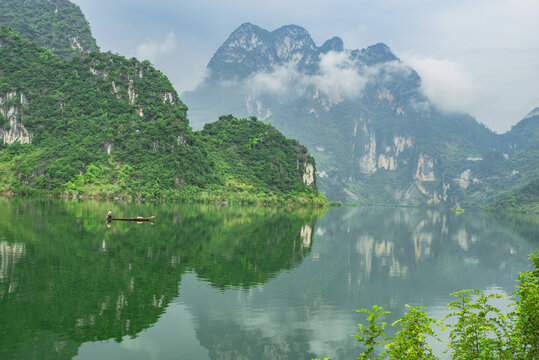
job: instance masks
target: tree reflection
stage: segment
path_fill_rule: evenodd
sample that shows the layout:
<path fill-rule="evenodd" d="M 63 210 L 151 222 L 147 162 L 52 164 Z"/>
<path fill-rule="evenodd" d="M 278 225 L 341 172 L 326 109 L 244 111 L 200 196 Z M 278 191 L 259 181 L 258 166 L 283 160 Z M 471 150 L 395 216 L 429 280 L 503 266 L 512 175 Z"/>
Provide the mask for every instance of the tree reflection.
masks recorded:
<path fill-rule="evenodd" d="M 0 331 L 0 356 L 11 359 L 35 357 L 44 358 L 72 358 L 81 343 L 113 338 L 119 341 L 126 335 L 133 337 L 156 322 L 172 299 L 178 296 L 178 285 L 185 271 L 194 271 L 213 286 L 223 289 L 232 286 L 247 288 L 267 281 L 283 270 L 296 267 L 311 250 L 304 242 L 311 242 L 301 230 L 306 226 L 314 227 L 317 213 L 271 208 L 246 208 L 118 203 L 83 201 L 8 199 L 0 198 L 0 312 L 3 316 Z M 135 214 L 157 214 L 156 225 L 123 223 L 106 226 L 105 215 L 112 207 L 116 213 Z"/>

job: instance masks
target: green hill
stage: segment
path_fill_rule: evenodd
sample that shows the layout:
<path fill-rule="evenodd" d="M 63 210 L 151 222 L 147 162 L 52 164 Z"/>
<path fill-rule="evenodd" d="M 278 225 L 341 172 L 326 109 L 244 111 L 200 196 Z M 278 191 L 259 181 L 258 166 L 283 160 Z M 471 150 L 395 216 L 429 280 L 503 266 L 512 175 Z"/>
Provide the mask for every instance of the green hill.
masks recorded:
<path fill-rule="evenodd" d="M 0 26 L 8 26 L 20 33 L 24 38 L 34 41 L 50 50 L 61 57 L 68 58 L 80 53 L 87 53 L 98 50 L 95 40 L 92 36 L 89 25 L 79 7 L 67 0 L 51 0 L 47 1 L 37 0 L 9 0 L 0 2 Z"/>
<path fill-rule="evenodd" d="M 490 204 L 486 209 L 489 211 L 500 212 L 500 211 L 507 212 L 530 213 L 539 213 L 539 177 L 517 190 L 512 192 L 509 194 L 499 198 Z"/>
<path fill-rule="evenodd" d="M 281 134 L 268 136 L 268 126 L 257 121 L 229 119 L 230 123 L 221 122 L 210 131 L 192 132 L 186 117 L 186 109 L 168 79 L 148 62 L 106 53 L 93 52 L 85 56 L 63 59 L 7 28 L 1 28 L 0 33 L 0 137 L 0 191 L 22 193 L 42 192 L 85 196 L 147 198 L 196 200 L 216 200 L 279 202 L 285 199 L 301 198 L 308 203 L 319 197 L 314 181 L 309 187 L 303 183 L 303 171 L 315 163 L 296 142 L 286 140 Z M 238 149 L 233 161 L 244 162 L 243 167 L 235 166 L 220 153 L 225 147 Z M 235 125 L 241 122 L 252 125 L 238 137 L 229 135 L 243 127 Z M 265 148 L 251 153 L 246 147 L 257 142 Z M 245 188 L 234 187 L 230 184 L 246 184 Z M 290 164 L 298 164 L 293 172 Z"/>

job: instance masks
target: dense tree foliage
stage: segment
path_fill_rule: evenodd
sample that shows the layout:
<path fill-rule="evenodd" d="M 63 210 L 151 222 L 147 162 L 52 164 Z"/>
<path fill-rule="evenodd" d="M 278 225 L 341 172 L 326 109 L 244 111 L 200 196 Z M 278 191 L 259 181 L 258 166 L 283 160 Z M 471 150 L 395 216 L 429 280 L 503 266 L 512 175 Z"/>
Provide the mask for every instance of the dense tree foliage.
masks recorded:
<path fill-rule="evenodd" d="M 539 213 L 539 177 L 525 186 L 498 199 L 488 206 L 486 210 L 493 211 L 505 211 L 525 213 Z"/>
<path fill-rule="evenodd" d="M 315 190 L 314 183 L 310 187 L 304 183 L 295 180 L 301 178 L 309 165 L 314 165 L 314 159 L 308 154 L 307 149 L 295 140 L 289 140 L 272 126 L 259 121 L 254 116 L 250 120 L 244 119 L 237 119 L 230 115 L 220 117 L 219 121 L 207 124 L 201 132 L 201 138 L 208 146 L 210 156 L 218 169 L 220 178 L 226 179 L 226 185 L 235 191 L 242 190 L 252 193 L 264 189 L 275 194 L 297 194 L 310 193 L 310 188 Z"/>
<path fill-rule="evenodd" d="M 31 40 L 49 49 L 54 53 L 62 57 L 71 57 L 80 53 L 88 53 L 98 49 L 95 40 L 92 36 L 89 24 L 78 6 L 67 0 L 11 0 L 0 2 L 0 25 L 8 26 L 20 33 L 23 37 Z"/>
<path fill-rule="evenodd" d="M 27 130 L 31 137 L 30 144 L 21 145 L 17 142 L 5 141 L 0 152 L 0 166 L 1 190 L 22 193 L 37 191 L 106 197 L 115 196 L 139 198 L 198 200 L 226 200 L 277 202 L 288 196 L 300 195 L 307 202 L 316 198 L 316 187 L 303 186 L 302 176 L 306 161 L 311 159 L 297 142 L 286 140 L 279 132 L 265 134 L 268 126 L 255 121 L 223 121 L 201 133 L 194 133 L 189 126 L 185 107 L 167 78 L 147 61 L 143 62 L 108 53 L 93 52 L 86 56 L 63 60 L 45 49 L 24 39 L 16 32 L 4 27 L 0 32 L 0 107 L 4 115 L 2 133 L 9 134 L 15 128 Z M 264 150 L 257 151 L 244 141 L 258 141 L 264 137 Z M 238 195 L 238 188 L 230 189 L 230 182 L 241 184 L 252 196 Z M 229 148 L 240 148 L 239 152 L 228 160 L 222 144 Z M 235 162 L 244 162 L 243 167 L 231 165 Z M 284 171 L 270 172 L 274 166 Z M 298 167 L 292 171 L 291 164 Z"/>

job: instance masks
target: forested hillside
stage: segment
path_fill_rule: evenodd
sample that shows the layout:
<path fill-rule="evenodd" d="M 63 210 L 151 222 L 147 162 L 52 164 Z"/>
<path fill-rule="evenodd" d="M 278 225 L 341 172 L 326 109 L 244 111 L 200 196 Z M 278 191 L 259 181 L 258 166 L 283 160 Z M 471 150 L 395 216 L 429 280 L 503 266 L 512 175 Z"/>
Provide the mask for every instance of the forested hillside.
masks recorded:
<path fill-rule="evenodd" d="M 539 213 L 539 177 L 523 187 L 514 191 L 507 195 L 501 197 L 488 206 L 487 210 L 491 211 L 502 212 Z"/>
<path fill-rule="evenodd" d="M 314 180 L 308 187 L 303 180 L 303 174 L 314 166 L 314 162 L 297 143 L 287 141 L 279 134 L 279 145 L 252 152 L 256 157 L 242 158 L 252 153 L 247 147 L 257 147 L 256 142 L 267 137 L 267 126 L 257 121 L 239 137 L 229 135 L 242 128 L 235 125 L 239 120 L 228 123 L 222 122 L 213 128 L 219 131 L 196 133 L 189 127 L 186 110 L 168 79 L 148 62 L 97 51 L 85 56 L 64 60 L 6 27 L 0 30 L 0 137 L 2 141 L 0 156 L 0 191 L 22 193 L 40 191 L 50 193 L 111 197 L 153 198 L 195 200 L 230 200 L 274 202 L 297 197 L 310 201 L 318 196 Z M 233 161 L 222 157 L 224 143 L 227 148 L 240 148 Z M 272 140 L 263 140 L 260 144 L 273 144 Z M 292 162 L 297 167 L 289 171 Z"/>
<path fill-rule="evenodd" d="M 19 32 L 24 38 L 34 41 L 50 50 L 54 53 L 65 58 L 81 53 L 88 53 L 98 49 L 95 40 L 92 36 L 89 25 L 79 7 L 67 0 L 50 0 L 46 1 L 34 0 L 6 0 L 0 2 L 0 26 L 7 26 Z"/>

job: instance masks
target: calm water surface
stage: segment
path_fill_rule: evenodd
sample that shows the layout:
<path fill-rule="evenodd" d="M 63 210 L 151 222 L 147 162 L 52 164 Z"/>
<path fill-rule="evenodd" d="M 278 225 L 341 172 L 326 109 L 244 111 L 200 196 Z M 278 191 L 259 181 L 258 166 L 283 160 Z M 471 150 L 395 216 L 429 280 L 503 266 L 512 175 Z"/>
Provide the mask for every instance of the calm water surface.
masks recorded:
<path fill-rule="evenodd" d="M 425 306 L 430 315 L 441 317 L 453 291 L 474 288 L 511 295 L 518 273 L 528 269 L 527 255 L 539 247 L 539 219 L 535 217 L 497 217 L 468 212 L 458 215 L 446 210 L 402 208 L 332 208 L 327 213 L 270 208 L 228 207 L 115 203 L 93 201 L 16 199 L 0 198 L 0 359 L 284 359 L 299 360 L 327 356 L 333 359 L 355 359 L 363 350 L 350 335 L 357 333 L 357 324 L 365 318 L 354 310 L 378 304 L 391 311 L 384 321 L 391 322 L 402 316 L 405 304 Z M 109 209 L 120 217 L 157 215 L 156 224 L 112 223 L 109 228 L 103 219 Z"/>

